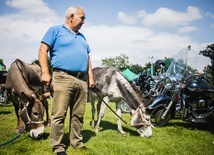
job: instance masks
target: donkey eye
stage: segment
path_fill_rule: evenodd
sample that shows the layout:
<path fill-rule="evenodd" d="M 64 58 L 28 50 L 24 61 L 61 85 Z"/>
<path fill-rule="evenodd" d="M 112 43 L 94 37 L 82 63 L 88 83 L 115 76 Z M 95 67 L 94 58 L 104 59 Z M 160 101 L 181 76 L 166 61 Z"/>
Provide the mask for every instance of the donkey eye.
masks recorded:
<path fill-rule="evenodd" d="M 146 121 L 150 121 L 150 118 L 146 118 L 145 117 Z"/>

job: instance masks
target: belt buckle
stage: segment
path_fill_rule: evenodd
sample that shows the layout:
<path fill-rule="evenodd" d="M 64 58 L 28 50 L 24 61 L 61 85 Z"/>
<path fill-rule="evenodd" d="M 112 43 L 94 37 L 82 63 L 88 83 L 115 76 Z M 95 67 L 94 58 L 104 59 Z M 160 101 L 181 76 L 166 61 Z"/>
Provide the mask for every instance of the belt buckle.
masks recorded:
<path fill-rule="evenodd" d="M 76 76 L 76 78 L 80 77 L 81 76 L 81 72 L 78 72 Z"/>

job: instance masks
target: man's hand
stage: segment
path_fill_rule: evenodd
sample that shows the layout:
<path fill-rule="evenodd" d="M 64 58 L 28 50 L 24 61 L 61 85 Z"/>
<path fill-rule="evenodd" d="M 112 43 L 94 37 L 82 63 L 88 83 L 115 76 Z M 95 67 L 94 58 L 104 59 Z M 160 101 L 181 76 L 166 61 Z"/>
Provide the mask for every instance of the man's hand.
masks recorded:
<path fill-rule="evenodd" d="M 41 82 L 45 84 L 46 85 L 50 85 L 51 79 L 51 77 L 49 73 L 42 73 L 41 80 Z"/>

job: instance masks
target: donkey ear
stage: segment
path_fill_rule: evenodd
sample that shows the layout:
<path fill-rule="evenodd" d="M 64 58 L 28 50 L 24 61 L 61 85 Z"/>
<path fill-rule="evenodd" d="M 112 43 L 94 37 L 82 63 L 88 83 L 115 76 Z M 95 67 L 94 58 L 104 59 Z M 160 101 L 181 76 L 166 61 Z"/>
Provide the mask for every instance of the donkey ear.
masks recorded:
<path fill-rule="evenodd" d="M 42 101 L 51 96 L 51 93 L 49 92 L 47 92 L 41 95 L 39 95 L 39 100 Z"/>
<path fill-rule="evenodd" d="M 35 100 L 38 99 L 41 101 L 42 101 L 51 96 L 50 92 L 46 92 L 42 94 L 40 94 L 39 90 L 38 92 L 37 90 L 36 95 L 32 96 Z"/>

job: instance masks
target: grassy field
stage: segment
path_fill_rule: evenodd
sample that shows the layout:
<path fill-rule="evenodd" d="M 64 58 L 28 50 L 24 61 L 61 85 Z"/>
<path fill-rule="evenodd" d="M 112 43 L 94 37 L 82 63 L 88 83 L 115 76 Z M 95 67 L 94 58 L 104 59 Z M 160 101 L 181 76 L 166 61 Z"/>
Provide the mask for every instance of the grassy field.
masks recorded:
<path fill-rule="evenodd" d="M 116 116 L 108 109 L 107 109 L 101 125 L 99 133 L 96 135 L 90 126 L 91 114 L 91 106 L 88 102 L 85 115 L 83 133 L 85 145 L 91 149 L 89 150 L 79 150 L 68 147 L 66 151 L 68 155 L 165 155 L 169 154 L 174 155 L 214 155 L 214 126 L 206 126 L 194 127 L 178 119 L 171 120 L 165 127 L 153 129 L 153 136 L 150 138 L 141 138 L 135 130 L 134 128 L 130 127 L 130 118 L 129 114 L 122 114 L 122 116 L 129 124 L 127 125 L 123 124 L 123 127 L 126 132 L 126 136 L 121 136 L 117 130 Z M 50 127 L 46 127 L 44 137 L 39 140 L 34 140 L 29 136 L 29 132 L 26 132 L 16 140 L 4 146 L 0 147 L 0 155 L 49 155 L 53 154 L 50 145 L 50 139 L 49 135 L 50 131 Z M 15 130 L 16 124 L 16 119 L 14 109 L 10 102 L 6 107 L 0 106 L 0 145 L 16 136 Z M 66 127 L 65 142 L 69 146 L 68 131 L 68 127 Z M 115 110 L 115 104 L 113 103 L 108 104 Z M 51 100 L 48 101 L 51 107 Z M 68 126 L 68 121 L 66 121 L 66 125 Z"/>

